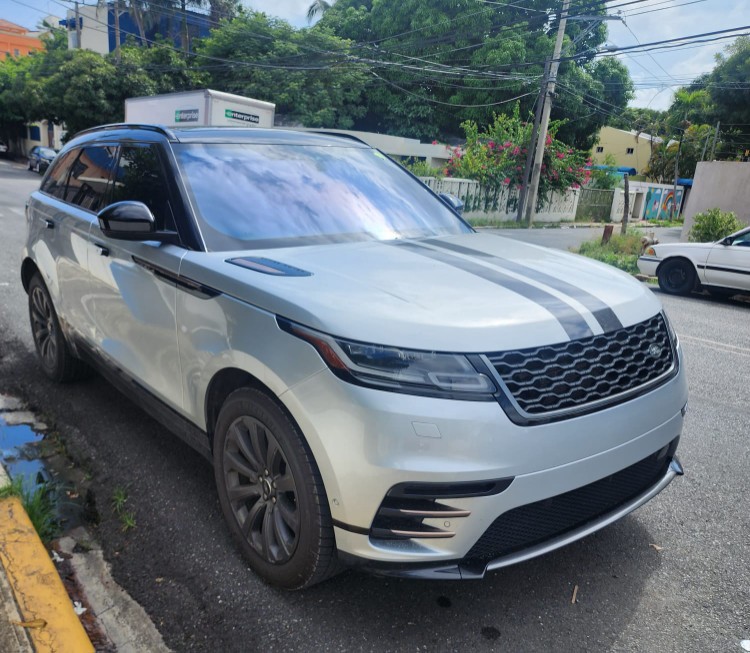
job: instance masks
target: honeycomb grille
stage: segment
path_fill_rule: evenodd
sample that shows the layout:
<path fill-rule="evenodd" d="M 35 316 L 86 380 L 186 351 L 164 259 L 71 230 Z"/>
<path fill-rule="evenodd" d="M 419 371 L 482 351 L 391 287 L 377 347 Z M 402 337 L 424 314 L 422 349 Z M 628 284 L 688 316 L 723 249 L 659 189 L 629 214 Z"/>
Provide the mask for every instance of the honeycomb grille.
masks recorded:
<path fill-rule="evenodd" d="M 519 407 L 528 414 L 537 416 L 552 412 L 573 409 L 590 403 L 608 399 L 643 386 L 666 374 L 674 366 L 674 357 L 666 325 L 661 315 L 657 315 L 647 321 L 608 333 L 569 342 L 534 348 L 489 354 L 489 359 Z"/>

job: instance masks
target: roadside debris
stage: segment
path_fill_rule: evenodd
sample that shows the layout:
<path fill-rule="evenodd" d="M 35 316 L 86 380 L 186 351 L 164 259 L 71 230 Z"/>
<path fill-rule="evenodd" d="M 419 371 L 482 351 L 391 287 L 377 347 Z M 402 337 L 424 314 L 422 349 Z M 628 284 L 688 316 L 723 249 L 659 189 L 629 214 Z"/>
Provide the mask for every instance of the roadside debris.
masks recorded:
<path fill-rule="evenodd" d="M 575 584 L 573 591 L 572 597 L 571 600 L 571 604 L 573 604 L 577 603 L 577 596 L 579 588 L 579 586 Z"/>
<path fill-rule="evenodd" d="M 654 549 L 654 550 L 658 552 L 662 551 L 664 547 L 658 545 L 653 543 L 650 543 L 649 546 L 650 547 Z"/>

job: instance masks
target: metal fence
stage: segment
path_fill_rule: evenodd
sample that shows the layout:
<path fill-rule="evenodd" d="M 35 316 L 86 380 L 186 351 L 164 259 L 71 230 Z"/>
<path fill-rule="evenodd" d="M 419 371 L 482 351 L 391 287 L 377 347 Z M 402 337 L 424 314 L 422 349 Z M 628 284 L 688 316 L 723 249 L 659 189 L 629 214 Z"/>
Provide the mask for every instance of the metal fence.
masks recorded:
<path fill-rule="evenodd" d="M 585 220 L 605 222 L 609 222 L 612 208 L 615 190 L 587 189 L 582 189 L 580 195 L 576 211 L 576 220 Z"/>

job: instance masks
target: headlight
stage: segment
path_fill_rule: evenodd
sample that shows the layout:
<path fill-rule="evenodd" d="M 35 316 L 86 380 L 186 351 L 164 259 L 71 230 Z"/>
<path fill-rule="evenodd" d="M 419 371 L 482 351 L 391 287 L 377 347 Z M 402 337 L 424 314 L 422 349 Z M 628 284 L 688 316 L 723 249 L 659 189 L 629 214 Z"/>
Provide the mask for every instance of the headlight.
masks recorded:
<path fill-rule="evenodd" d="M 674 346 L 676 350 L 679 343 L 678 337 L 667 316 L 665 311 L 662 310 L 661 314 L 665 322 L 670 339 Z"/>
<path fill-rule="evenodd" d="M 654 248 L 653 247 L 649 247 L 645 249 L 645 254 L 651 256 L 656 256 L 656 253 Z"/>
<path fill-rule="evenodd" d="M 465 355 L 405 349 L 389 346 L 365 343 L 338 338 L 301 326 L 281 318 L 276 318 L 280 328 L 312 344 L 335 375 L 351 383 L 379 389 L 429 396 L 471 400 L 492 400 L 497 388 L 488 376 L 476 370 Z"/>

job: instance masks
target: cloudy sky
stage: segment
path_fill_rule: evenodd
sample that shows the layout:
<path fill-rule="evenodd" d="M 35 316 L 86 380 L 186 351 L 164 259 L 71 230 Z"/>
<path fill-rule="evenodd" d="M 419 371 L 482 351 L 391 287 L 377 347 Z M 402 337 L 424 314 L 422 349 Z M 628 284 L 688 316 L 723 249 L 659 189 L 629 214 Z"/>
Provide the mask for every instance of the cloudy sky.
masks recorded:
<path fill-rule="evenodd" d="M 608 22 L 610 34 L 608 44 L 622 47 L 750 25 L 750 0 L 646 0 L 640 3 L 611 9 L 610 14 L 624 18 L 625 24 L 615 20 Z M 637 87 L 637 95 L 632 105 L 663 109 L 669 106 L 675 84 L 684 84 L 700 74 L 711 70 L 714 64 L 714 56 L 732 41 L 719 41 L 695 47 L 623 56 L 622 60 L 626 64 Z M 33 28 L 40 19 L 47 15 L 62 15 L 71 3 L 60 0 L 0 0 L 0 17 Z M 312 0 L 242 0 L 246 6 L 287 20 L 297 26 L 306 26 L 306 11 Z M 624 5 L 627 0 L 615 0 L 608 5 Z"/>

